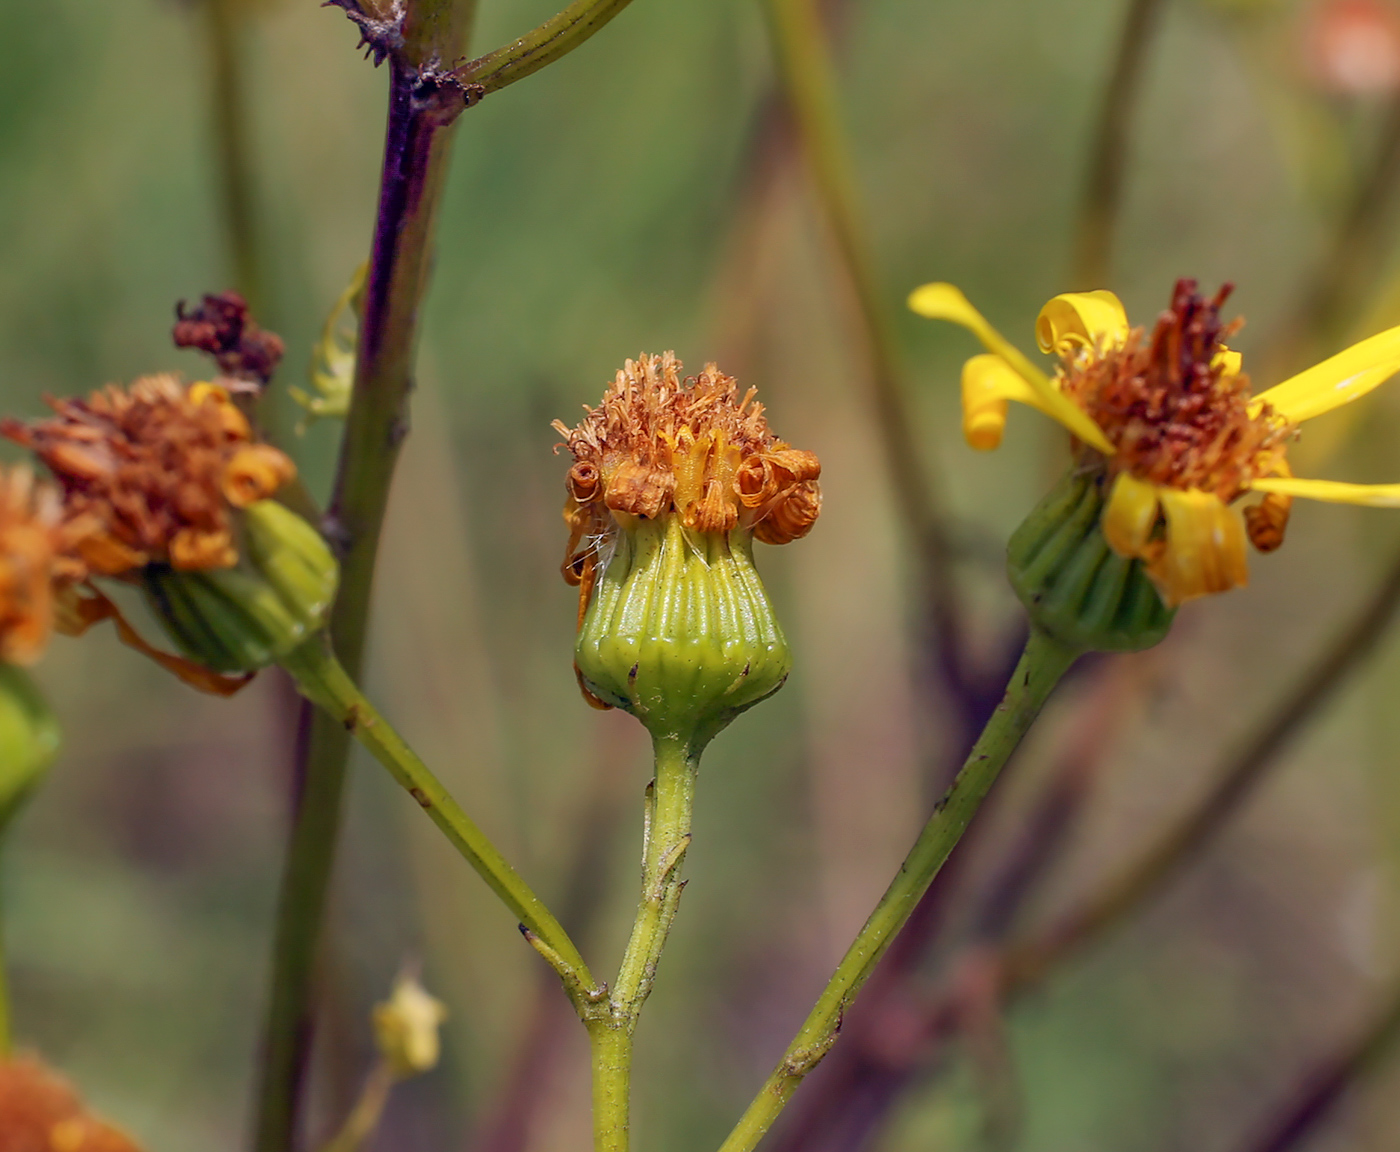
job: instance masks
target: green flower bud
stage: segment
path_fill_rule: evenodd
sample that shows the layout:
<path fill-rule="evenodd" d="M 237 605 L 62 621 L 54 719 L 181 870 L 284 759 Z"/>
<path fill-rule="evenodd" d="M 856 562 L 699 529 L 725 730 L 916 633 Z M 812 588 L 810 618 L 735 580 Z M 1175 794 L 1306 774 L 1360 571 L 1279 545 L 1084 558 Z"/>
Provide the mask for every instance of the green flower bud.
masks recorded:
<path fill-rule="evenodd" d="M 0 833 L 5 830 L 52 763 L 60 742 L 60 733 L 57 721 L 44 698 L 27 674 L 13 665 L 0 663 Z"/>
<path fill-rule="evenodd" d="M 242 511 L 241 563 L 236 567 L 203 571 L 181 571 L 162 564 L 149 565 L 143 572 L 143 585 L 149 604 L 183 654 L 211 669 L 226 674 L 248 673 L 274 663 L 325 626 L 338 581 L 338 564 L 315 527 L 273 500 L 260 500 Z"/>
<path fill-rule="evenodd" d="M 753 563 L 750 533 L 738 530 L 722 533 L 687 530 L 675 512 L 621 528 L 591 598 L 575 644 L 576 664 L 586 688 L 602 702 L 626 709 L 638 717 L 656 739 L 681 738 L 698 750 L 736 715 L 778 690 L 790 671 L 790 651 Z"/>
<path fill-rule="evenodd" d="M 1034 623 L 1061 642 L 1084 650 L 1134 651 L 1152 647 L 1163 639 L 1169 630 L 1176 611 L 1165 606 L 1140 560 L 1126 558 L 1111 550 L 1102 532 L 1101 517 L 1105 501 L 1104 473 L 1071 470 L 1015 531 L 1008 544 L 1008 574 L 1012 585 Z"/>

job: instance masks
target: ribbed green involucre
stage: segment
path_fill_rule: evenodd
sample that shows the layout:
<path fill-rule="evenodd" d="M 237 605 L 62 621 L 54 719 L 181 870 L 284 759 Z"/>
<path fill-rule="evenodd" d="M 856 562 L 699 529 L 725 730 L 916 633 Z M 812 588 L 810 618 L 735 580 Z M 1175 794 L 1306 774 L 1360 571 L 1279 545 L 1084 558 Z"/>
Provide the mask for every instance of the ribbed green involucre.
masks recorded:
<path fill-rule="evenodd" d="M 1063 643 L 1082 650 L 1135 651 L 1151 647 L 1165 638 L 1176 613 L 1166 608 L 1139 560 L 1131 560 L 1112 552 L 1099 526 L 1105 499 L 1103 474 L 1071 470 L 1015 531 L 1008 544 L 1008 576 L 1035 625 Z"/>
<path fill-rule="evenodd" d="M 588 689 L 604 702 L 633 712 L 657 740 L 683 739 L 695 753 L 740 712 L 775 692 L 787 677 L 791 663 L 790 651 L 753 563 L 750 538 L 747 532 L 701 533 L 685 529 L 678 516 L 672 514 L 621 529 L 579 631 L 574 657 Z"/>
<path fill-rule="evenodd" d="M 187 573 L 162 565 L 148 567 L 142 583 L 150 606 L 183 654 L 220 673 L 247 673 L 275 663 L 324 628 L 338 581 L 338 564 L 314 526 L 275 501 L 260 500 L 242 513 L 242 559 L 236 568 Z"/>

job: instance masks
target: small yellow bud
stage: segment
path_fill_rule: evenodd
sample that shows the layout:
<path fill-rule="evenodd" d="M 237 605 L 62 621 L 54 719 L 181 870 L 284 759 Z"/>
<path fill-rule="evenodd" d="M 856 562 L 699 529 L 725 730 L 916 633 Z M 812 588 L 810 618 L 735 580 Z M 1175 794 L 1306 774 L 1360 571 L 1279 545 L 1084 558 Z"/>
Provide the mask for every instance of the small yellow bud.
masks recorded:
<path fill-rule="evenodd" d="M 397 1078 L 406 1078 L 427 1072 L 437 1065 L 440 1053 L 439 1027 L 448 1015 L 445 1005 L 427 992 L 416 978 L 401 975 L 396 981 L 389 1000 L 375 1006 L 372 1017 L 377 1047 Z"/>

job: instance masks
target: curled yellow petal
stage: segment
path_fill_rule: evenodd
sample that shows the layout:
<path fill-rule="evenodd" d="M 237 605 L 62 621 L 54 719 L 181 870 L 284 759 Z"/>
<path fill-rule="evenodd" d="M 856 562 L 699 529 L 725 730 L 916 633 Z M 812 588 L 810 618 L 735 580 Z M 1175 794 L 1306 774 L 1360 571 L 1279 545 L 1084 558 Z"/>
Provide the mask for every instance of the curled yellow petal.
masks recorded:
<path fill-rule="evenodd" d="M 1166 546 L 1158 557 L 1147 565 L 1146 570 L 1169 608 L 1193 598 L 1247 585 L 1246 536 L 1240 514 L 1228 507 L 1214 494 L 1194 489 L 1159 488 L 1158 495 L 1167 523 Z"/>
<path fill-rule="evenodd" d="M 959 289 L 948 283 L 929 283 L 915 290 L 908 299 L 908 305 L 914 312 L 929 318 L 946 320 L 961 325 L 973 333 L 989 351 L 1004 360 L 1038 397 L 1037 407 L 1067 428 L 1072 433 L 1105 455 L 1112 455 L 1115 450 L 1094 421 L 1056 387 L 1042 370 L 1037 367 L 1018 349 L 1003 337 L 970 303 Z"/>
<path fill-rule="evenodd" d="M 1121 346 L 1127 339 L 1129 326 L 1123 305 L 1116 295 L 1106 289 L 1088 292 L 1060 294 L 1054 297 L 1043 307 L 1036 321 L 1037 343 L 1042 352 L 1062 355 L 1078 347 L 1106 349 Z"/>
<path fill-rule="evenodd" d="M 988 451 L 999 447 L 1006 421 L 1008 401 L 1012 400 L 1042 409 L 1039 395 L 999 355 L 981 354 L 970 359 L 964 364 L 962 375 L 963 431 L 968 444 L 977 450 Z"/>
<path fill-rule="evenodd" d="M 1251 411 L 1255 412 L 1267 402 L 1284 418 L 1295 423 L 1314 418 L 1359 398 L 1383 383 L 1400 370 L 1400 327 L 1395 327 L 1362 341 L 1253 398 Z"/>
<path fill-rule="evenodd" d="M 1110 547 L 1119 555 L 1130 558 L 1147 558 L 1149 543 L 1158 518 L 1160 499 L 1157 486 L 1137 478 L 1125 471 L 1117 476 L 1102 515 L 1101 524 L 1103 534 Z"/>
<path fill-rule="evenodd" d="M 1400 507 L 1400 484 L 1366 485 L 1324 480 L 1288 478 L 1259 478 L 1248 486 L 1253 490 L 1327 502 L 1376 507 Z"/>
<path fill-rule="evenodd" d="M 1242 354 L 1225 346 L 1221 345 L 1213 359 L 1213 365 L 1220 368 L 1222 376 L 1231 377 L 1239 375 L 1242 368 Z"/>

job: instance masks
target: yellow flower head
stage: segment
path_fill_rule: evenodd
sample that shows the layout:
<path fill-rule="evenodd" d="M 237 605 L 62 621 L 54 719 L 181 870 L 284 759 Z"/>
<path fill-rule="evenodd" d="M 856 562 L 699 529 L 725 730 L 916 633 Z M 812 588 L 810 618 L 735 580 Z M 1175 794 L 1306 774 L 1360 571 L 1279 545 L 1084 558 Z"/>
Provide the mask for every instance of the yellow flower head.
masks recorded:
<path fill-rule="evenodd" d="M 999 446 L 1010 399 L 1052 415 L 1074 435 L 1077 465 L 1106 475 L 1108 498 L 1101 521 L 1104 537 L 1117 554 L 1141 560 L 1168 607 L 1247 583 L 1246 537 L 1262 552 L 1281 545 L 1293 496 L 1375 506 L 1400 507 L 1400 485 L 1360 485 L 1292 478 L 1285 455 L 1299 423 L 1360 397 L 1400 371 L 1400 327 L 1383 332 L 1256 396 L 1237 354 L 1225 344 L 1241 322 L 1223 323 L 1219 314 L 1232 286 L 1207 299 L 1196 293 L 1196 281 L 1182 279 L 1151 331 L 1130 327 L 1121 302 L 1109 291 L 1063 294 L 1046 303 L 1036 322 L 1037 346 L 1060 361 L 1049 376 L 992 328 L 955 286 L 939 283 L 925 285 L 910 295 L 910 308 L 924 316 L 957 322 L 976 334 L 989 351 L 965 362 L 962 381 L 964 433 L 971 446 L 986 451 Z M 1240 514 L 1234 504 L 1253 491 L 1264 498 Z"/>

